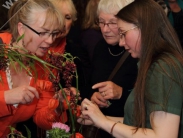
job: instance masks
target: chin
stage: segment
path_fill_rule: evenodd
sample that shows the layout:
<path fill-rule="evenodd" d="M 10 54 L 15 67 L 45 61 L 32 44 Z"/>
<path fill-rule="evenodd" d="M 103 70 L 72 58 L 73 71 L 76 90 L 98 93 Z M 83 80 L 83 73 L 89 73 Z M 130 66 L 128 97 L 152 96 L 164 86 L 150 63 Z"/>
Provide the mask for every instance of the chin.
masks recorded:
<path fill-rule="evenodd" d="M 113 45 L 117 45 L 118 43 L 118 41 L 109 39 L 105 39 L 108 44 Z"/>
<path fill-rule="evenodd" d="M 131 55 L 133 58 L 137 58 L 139 57 L 135 54 L 131 53 Z"/>
<path fill-rule="evenodd" d="M 37 57 L 42 57 L 47 53 L 35 53 Z"/>

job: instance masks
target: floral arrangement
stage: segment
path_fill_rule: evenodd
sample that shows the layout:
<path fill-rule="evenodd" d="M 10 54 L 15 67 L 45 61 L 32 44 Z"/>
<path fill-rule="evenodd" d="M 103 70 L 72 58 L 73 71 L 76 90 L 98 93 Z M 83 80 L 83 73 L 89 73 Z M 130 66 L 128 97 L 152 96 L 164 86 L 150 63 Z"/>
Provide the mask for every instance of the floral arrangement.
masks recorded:
<path fill-rule="evenodd" d="M 62 138 L 70 138 L 70 137 L 74 138 L 74 136 L 71 136 L 73 135 L 69 133 L 70 129 L 70 127 L 62 123 L 58 122 L 54 123 L 53 122 L 52 129 L 50 131 L 51 138 L 59 138 L 57 137 Z M 79 133 L 75 133 L 75 138 L 83 138 L 83 136 Z"/>
<path fill-rule="evenodd" d="M 53 72 L 49 74 L 49 79 L 54 85 L 55 91 L 57 95 L 58 90 L 62 89 L 62 96 L 63 94 L 65 100 L 62 102 L 62 106 L 60 106 L 60 109 L 63 110 L 69 110 L 70 117 L 71 123 L 71 134 L 70 131 L 70 127 L 64 124 L 57 122 L 53 123 L 52 128 L 50 131 L 48 131 L 50 137 L 53 138 L 59 137 L 64 138 L 70 138 L 73 133 L 75 137 L 78 133 L 76 135 L 75 130 L 75 125 L 76 119 L 81 113 L 80 108 L 77 104 L 79 99 L 78 84 L 78 78 L 76 66 L 74 63 L 74 61 L 75 57 L 74 57 L 69 53 L 60 54 L 58 53 L 54 53 L 50 51 L 49 51 L 47 56 L 46 59 L 47 63 L 48 63 L 55 66 L 54 67 L 50 67 L 50 71 Z M 49 106 L 50 109 L 54 110 L 58 107 L 59 103 L 59 102 L 57 98 L 52 98 L 54 99 L 50 99 Z M 69 88 L 71 87 L 71 83 L 74 76 L 76 79 L 76 85 L 77 91 L 76 95 L 73 94 Z M 65 83 L 65 85 L 67 89 L 63 89 L 62 85 L 60 83 L 60 76 L 61 76 Z M 65 95 L 66 91 L 70 93 L 69 96 L 67 96 Z M 59 68 L 59 72 L 57 71 Z M 53 73 L 54 75 L 54 76 L 52 75 Z M 59 96 L 60 95 L 56 96 L 59 97 Z M 60 73 L 61 71 L 61 75 Z"/>
<path fill-rule="evenodd" d="M 57 122 L 52 124 L 52 128 L 49 132 L 49 135 L 51 135 L 51 138 L 59 138 L 57 137 L 62 138 L 70 138 L 71 136 L 70 132 L 69 134 L 70 128 L 68 125 L 58 122 Z"/>
<path fill-rule="evenodd" d="M 21 48 L 22 53 L 21 51 L 20 53 L 20 48 L 13 46 L 15 47 L 8 46 L 4 44 L 0 44 L 0 70 L 1 70 L 5 71 L 9 64 L 19 63 L 17 64 L 19 64 L 21 68 L 26 70 L 28 75 L 36 77 L 37 76 L 36 71 L 35 63 L 38 62 L 48 74 L 46 74 L 50 77 L 48 78 L 53 84 L 55 91 L 55 95 L 58 95 L 49 100 L 48 106 L 50 110 L 55 110 L 59 106 L 61 111 L 64 110 L 68 110 L 70 119 L 71 125 L 69 126 L 60 122 L 52 122 L 52 129 L 48 131 L 49 135 L 50 138 L 54 138 L 58 137 L 63 138 L 71 138 L 69 137 L 78 138 L 82 138 L 82 135 L 80 133 L 76 133 L 75 125 L 76 119 L 80 114 L 81 112 L 79 107 L 77 103 L 78 103 L 79 98 L 78 83 L 78 79 L 76 66 L 74 62 L 75 57 L 74 57 L 69 53 L 60 54 L 49 51 L 47 56 L 45 60 L 39 58 L 25 49 Z M 70 92 L 70 96 L 66 96 L 65 91 L 70 91 L 69 87 L 71 87 L 71 83 L 74 76 L 76 79 L 76 88 L 77 92 L 75 95 Z M 11 136 L 13 138 L 16 136 L 22 138 L 24 138 L 20 132 L 16 131 L 16 129 L 10 126 L 11 132 L 7 137 Z M 60 103 L 59 98 L 58 100 L 59 95 L 59 91 L 61 91 L 64 98 L 64 99 L 63 103 Z M 60 82 L 60 78 L 61 76 L 65 83 L 66 89 L 63 89 L 63 88 Z M 30 133 L 27 127 L 28 138 L 31 137 L 31 131 Z M 22 36 L 16 41 L 19 41 L 24 36 Z M 0 81 L 2 80 L 0 75 Z"/>

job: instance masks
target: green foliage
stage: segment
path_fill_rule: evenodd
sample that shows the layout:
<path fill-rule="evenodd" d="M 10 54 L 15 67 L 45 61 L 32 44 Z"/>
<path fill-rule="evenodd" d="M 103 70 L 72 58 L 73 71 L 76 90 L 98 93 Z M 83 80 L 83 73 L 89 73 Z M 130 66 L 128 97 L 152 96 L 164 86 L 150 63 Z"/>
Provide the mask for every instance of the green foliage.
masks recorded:
<path fill-rule="evenodd" d="M 8 65 L 12 65 L 15 69 L 17 72 L 23 70 L 21 69 L 25 69 L 30 76 L 32 76 L 32 73 L 36 73 L 35 64 L 35 62 L 38 62 L 43 68 L 44 69 L 49 71 L 49 67 L 56 68 L 56 67 L 39 58 L 35 55 L 32 53 L 31 53 L 24 48 L 7 46 L 8 45 L 2 44 L 4 45 L 0 45 L 0 70 L 6 70 L 6 69 Z M 19 71 L 16 67 L 16 64 L 18 64 L 20 68 L 19 67 Z M 37 75 L 35 74 L 33 75 L 35 75 L 34 77 Z M 51 74 L 51 71 L 50 72 Z"/>
<path fill-rule="evenodd" d="M 7 138 L 27 138 L 25 137 L 21 134 L 22 133 L 18 131 L 13 127 L 9 126 L 11 132 L 7 135 Z M 31 134 L 29 129 L 28 129 L 25 125 L 28 136 L 28 138 L 31 138 Z"/>
<path fill-rule="evenodd" d="M 25 126 L 28 137 L 29 138 L 31 138 L 31 132 L 28 128 L 28 127 L 24 125 Z"/>
<path fill-rule="evenodd" d="M 21 36 L 17 38 L 16 42 L 18 43 L 20 40 L 24 38 L 24 34 L 22 35 Z"/>
<path fill-rule="evenodd" d="M 68 133 L 64 130 L 59 128 L 54 128 L 50 130 L 49 131 L 49 138 L 70 138 L 72 134 Z"/>
<path fill-rule="evenodd" d="M 38 62 L 40 66 L 48 72 L 49 72 L 52 79 L 53 80 L 49 80 L 54 84 L 56 84 L 57 80 L 57 76 L 55 76 L 52 72 L 53 69 L 58 69 L 62 74 L 62 79 L 65 80 L 69 85 L 73 77 L 76 77 L 76 87 L 77 89 L 76 100 L 71 100 L 72 104 L 74 104 L 77 108 L 78 97 L 79 99 L 78 82 L 78 76 L 76 67 L 74 63 L 74 59 L 77 57 L 73 57 L 70 53 L 58 54 L 60 53 L 49 53 L 50 55 L 47 60 L 43 60 L 38 57 L 24 48 L 17 46 L 14 45 L 13 47 L 10 45 L 0 44 L 0 70 L 4 70 L 4 72 L 9 65 L 13 66 L 16 71 L 20 70 L 25 69 L 29 75 L 35 77 L 33 78 L 37 78 L 37 73 L 35 65 L 35 61 L 36 63 Z M 71 133 L 65 131 L 65 130 L 57 128 L 54 128 L 48 131 L 49 133 L 49 138 L 70 138 L 72 134 L 75 134 L 75 123 L 76 119 L 72 112 L 73 110 L 70 105 L 69 101 L 68 101 L 64 92 L 62 91 L 65 99 L 69 108 L 69 112 L 71 120 L 71 124 L 72 128 Z M 8 133 L 8 138 L 26 138 L 19 132 L 14 128 L 10 126 L 11 133 L 9 135 Z M 25 126 L 27 133 L 27 138 L 31 138 L 31 133 L 29 129 Z M 24 34 L 17 39 L 17 43 L 18 42 L 24 37 Z M 59 89 L 63 89 L 60 83 L 60 81 L 58 81 L 58 82 Z M 20 68 L 16 69 L 17 65 L 18 64 Z M 2 81 L 1 75 L 0 77 L 0 81 Z M 70 99 L 75 99 L 73 94 L 73 97 Z"/>

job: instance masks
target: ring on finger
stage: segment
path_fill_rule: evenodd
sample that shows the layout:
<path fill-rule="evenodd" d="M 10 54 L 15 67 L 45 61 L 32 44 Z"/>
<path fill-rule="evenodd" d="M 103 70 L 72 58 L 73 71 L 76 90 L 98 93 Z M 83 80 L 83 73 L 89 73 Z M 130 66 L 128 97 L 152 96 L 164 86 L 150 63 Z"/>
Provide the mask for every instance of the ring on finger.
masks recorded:
<path fill-rule="evenodd" d="M 105 90 L 103 93 L 104 98 L 106 95 Z"/>
<path fill-rule="evenodd" d="M 86 110 L 88 110 L 88 107 L 87 109 L 88 105 L 86 103 L 84 106 L 85 111 Z"/>

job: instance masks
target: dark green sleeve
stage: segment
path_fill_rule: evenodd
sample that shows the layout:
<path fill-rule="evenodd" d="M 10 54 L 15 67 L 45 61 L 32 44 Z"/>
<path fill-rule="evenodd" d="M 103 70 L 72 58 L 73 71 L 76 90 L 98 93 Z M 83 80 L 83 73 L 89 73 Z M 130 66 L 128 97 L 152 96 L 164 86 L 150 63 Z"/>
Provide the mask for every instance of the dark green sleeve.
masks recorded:
<path fill-rule="evenodd" d="M 179 78 L 183 78 L 182 74 L 176 72 L 174 67 L 169 67 L 165 62 L 161 61 L 159 63 L 155 63 L 151 68 L 148 73 L 148 77 L 146 88 L 146 92 L 145 94 L 148 100 L 146 102 L 146 109 L 148 109 L 148 111 L 147 111 L 149 114 L 154 111 L 164 111 L 178 115 L 182 115 L 181 114 L 183 99 L 183 89 L 180 84 L 181 83 L 181 79 Z M 165 74 L 168 73 L 169 75 Z"/>

